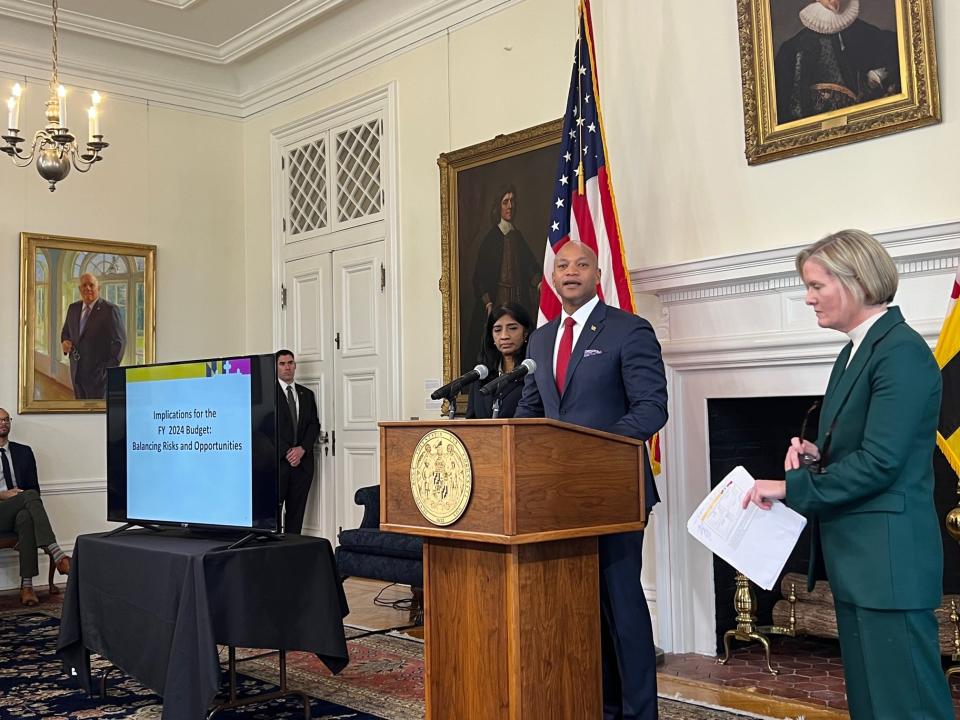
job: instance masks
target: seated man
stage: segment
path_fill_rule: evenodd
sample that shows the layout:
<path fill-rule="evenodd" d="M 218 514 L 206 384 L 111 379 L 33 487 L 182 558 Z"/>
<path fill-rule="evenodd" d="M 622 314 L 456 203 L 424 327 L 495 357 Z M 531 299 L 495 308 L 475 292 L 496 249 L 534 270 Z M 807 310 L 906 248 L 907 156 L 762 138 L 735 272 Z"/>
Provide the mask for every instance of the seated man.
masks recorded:
<path fill-rule="evenodd" d="M 18 535 L 19 559 L 21 579 L 20 598 L 22 605 L 33 606 L 40 603 L 33 587 L 33 577 L 39 574 L 37 547 L 41 548 L 52 557 L 60 574 L 68 575 L 70 567 L 70 559 L 58 545 L 40 497 L 35 457 L 29 446 L 8 441 L 12 419 L 5 409 L 0 408 L 0 474 L 2 481 L 0 488 L 0 532 L 14 532 Z"/>

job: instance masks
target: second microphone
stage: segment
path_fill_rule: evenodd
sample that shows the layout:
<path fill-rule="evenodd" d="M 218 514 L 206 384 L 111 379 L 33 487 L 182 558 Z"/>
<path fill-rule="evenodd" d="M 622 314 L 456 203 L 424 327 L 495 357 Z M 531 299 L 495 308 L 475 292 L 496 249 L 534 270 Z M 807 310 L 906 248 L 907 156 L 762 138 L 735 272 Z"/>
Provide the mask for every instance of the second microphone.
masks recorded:
<path fill-rule="evenodd" d="M 535 372 L 537 366 L 533 359 L 527 358 L 518 366 L 513 371 L 504 374 L 493 380 L 480 389 L 480 394 L 489 395 L 497 391 L 504 385 L 515 380 L 522 378 L 529 373 Z"/>

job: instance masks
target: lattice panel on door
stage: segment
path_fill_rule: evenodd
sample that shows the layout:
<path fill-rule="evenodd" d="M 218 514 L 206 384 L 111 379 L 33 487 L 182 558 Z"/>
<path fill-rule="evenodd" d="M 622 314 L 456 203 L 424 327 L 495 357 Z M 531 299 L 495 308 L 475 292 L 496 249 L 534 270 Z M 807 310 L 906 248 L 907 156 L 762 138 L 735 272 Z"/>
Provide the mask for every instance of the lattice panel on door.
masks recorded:
<path fill-rule="evenodd" d="M 383 205 L 383 190 L 381 178 L 381 141 L 383 125 L 381 119 L 377 118 L 346 129 L 336 134 L 337 220 L 342 223 L 381 213 Z"/>
<path fill-rule="evenodd" d="M 287 157 L 288 169 L 288 190 L 290 226 L 287 231 L 290 236 L 326 228 L 328 224 L 327 159 L 327 142 L 325 136 L 290 150 Z"/>

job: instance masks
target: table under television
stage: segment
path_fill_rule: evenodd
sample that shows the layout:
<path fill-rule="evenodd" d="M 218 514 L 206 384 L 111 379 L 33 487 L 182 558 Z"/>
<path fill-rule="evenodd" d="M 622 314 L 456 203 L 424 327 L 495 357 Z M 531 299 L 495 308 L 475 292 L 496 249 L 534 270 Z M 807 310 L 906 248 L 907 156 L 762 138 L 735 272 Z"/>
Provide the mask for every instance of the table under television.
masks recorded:
<path fill-rule="evenodd" d="M 281 690 L 288 695 L 285 678 L 285 651 L 298 650 L 313 652 L 335 674 L 349 662 L 343 624 L 348 607 L 329 541 L 319 538 L 281 534 L 276 541 L 258 542 L 234 549 L 228 547 L 231 541 L 177 530 L 134 530 L 115 535 L 84 535 L 77 538 L 64 601 L 57 652 L 67 672 L 75 676 L 86 692 L 91 693 L 90 654 L 95 652 L 163 697 L 163 720 L 190 720 L 207 716 L 222 682 L 218 645 L 230 647 L 231 699 L 234 695 L 235 647 L 280 650 Z M 263 701 L 281 693 L 258 696 Z M 211 714 L 230 702 L 213 706 Z"/>

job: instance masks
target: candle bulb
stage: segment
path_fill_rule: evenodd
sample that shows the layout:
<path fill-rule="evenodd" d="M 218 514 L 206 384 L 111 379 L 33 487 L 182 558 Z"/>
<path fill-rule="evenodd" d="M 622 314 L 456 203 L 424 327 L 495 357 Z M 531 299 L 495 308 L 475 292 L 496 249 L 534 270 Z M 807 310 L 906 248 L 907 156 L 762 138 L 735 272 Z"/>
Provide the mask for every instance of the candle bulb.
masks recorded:
<path fill-rule="evenodd" d="M 95 106 L 88 107 L 88 128 L 89 142 L 96 142 L 96 136 L 100 135 L 98 114 Z"/>
<path fill-rule="evenodd" d="M 13 95 L 11 99 L 14 101 L 13 113 L 11 129 L 19 129 L 19 124 L 20 106 L 22 90 L 19 83 L 15 83 L 13 87 Z"/>
<path fill-rule="evenodd" d="M 92 107 L 91 106 L 93 121 L 93 135 L 102 136 L 102 132 L 100 128 L 100 124 L 98 107 L 101 101 L 101 97 L 98 91 L 93 91 L 91 95 Z"/>
<path fill-rule="evenodd" d="M 66 88 L 61 84 L 58 88 L 57 92 L 59 100 L 59 128 L 67 128 L 66 97 Z"/>
<path fill-rule="evenodd" d="M 14 97 L 10 97 L 7 102 L 8 112 L 8 129 L 11 130 L 16 129 L 15 116 L 16 102 Z"/>

